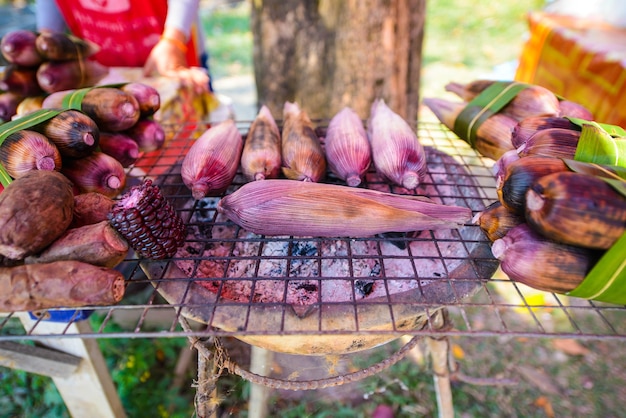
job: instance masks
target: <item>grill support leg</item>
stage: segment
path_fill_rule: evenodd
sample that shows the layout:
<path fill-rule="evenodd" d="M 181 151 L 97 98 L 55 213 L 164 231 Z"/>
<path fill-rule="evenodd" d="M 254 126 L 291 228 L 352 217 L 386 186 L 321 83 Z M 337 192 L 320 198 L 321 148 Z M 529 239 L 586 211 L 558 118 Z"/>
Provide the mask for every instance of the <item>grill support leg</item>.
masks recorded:
<path fill-rule="evenodd" d="M 268 416 L 268 400 L 271 392 L 271 388 L 267 386 L 254 383 L 251 383 L 248 413 L 248 418 L 264 418 Z M 272 351 L 252 345 L 251 348 L 251 360 L 250 371 L 256 374 L 265 376 L 269 375 L 273 356 Z"/>
<path fill-rule="evenodd" d="M 449 358 L 449 342 L 448 337 L 428 337 L 426 338 L 432 363 L 434 383 L 436 394 L 439 418 L 454 418 L 454 410 L 450 379 Z M 443 310 L 439 310 L 432 318 L 435 329 L 440 329 L 446 325 L 446 316 Z"/>

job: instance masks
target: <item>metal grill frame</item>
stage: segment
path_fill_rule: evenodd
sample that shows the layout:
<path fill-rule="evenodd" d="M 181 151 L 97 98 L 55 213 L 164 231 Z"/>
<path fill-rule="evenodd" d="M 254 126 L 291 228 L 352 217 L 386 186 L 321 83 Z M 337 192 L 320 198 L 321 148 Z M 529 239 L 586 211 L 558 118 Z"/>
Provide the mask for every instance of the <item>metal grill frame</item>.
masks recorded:
<path fill-rule="evenodd" d="M 295 331 L 285 328 L 284 315 L 280 327 L 273 329 L 252 329 L 247 322 L 241 327 L 231 330 L 220 329 L 209 321 L 184 332 L 180 325 L 180 317 L 189 306 L 182 303 L 167 303 L 159 292 L 159 282 L 169 278 L 148 279 L 142 266 L 146 267 L 146 261 L 130 257 L 117 266 L 127 277 L 129 287 L 143 288 L 138 297 L 125 299 L 119 305 L 104 307 L 86 307 L 82 309 L 52 309 L 34 316 L 32 322 L 23 331 L 13 326 L 14 322 L 24 317 L 27 313 L 13 312 L 0 315 L 0 340 L 33 340 L 52 337 L 77 337 L 70 325 L 90 314 L 94 332 L 80 334 L 80 338 L 152 338 L 228 336 L 311 335 L 375 335 L 397 337 L 404 335 L 489 337 L 500 336 L 626 340 L 626 307 L 584 300 L 535 290 L 508 280 L 499 270 L 488 277 L 480 276 L 480 263 L 497 263 L 489 253 L 472 261 L 472 267 L 477 274 L 474 285 L 478 288 L 472 296 L 442 303 L 394 301 L 390 299 L 376 302 L 388 309 L 392 327 L 382 330 L 364 330 L 359 328 L 358 307 L 356 302 L 334 303 L 353 305 L 355 327 L 351 329 L 327 329 L 320 327 Z M 470 175 L 480 195 L 480 204 L 474 201 L 470 207 L 475 213 L 497 199 L 493 170 L 494 161 L 479 155 L 442 124 L 431 122 L 419 122 L 417 126 L 418 137 L 423 145 L 435 148 L 454 158 Z M 174 174 L 191 142 L 207 127 L 201 125 L 165 126 L 171 138 L 170 145 L 144 156 L 128 172 L 128 187 L 148 177 L 162 180 Z M 394 310 L 407 305 L 422 310 L 426 317 L 425 326 L 410 330 L 394 321 Z M 165 182 L 160 183 L 165 196 L 178 208 L 184 207 L 191 197 L 184 185 Z M 437 327 L 431 318 L 440 309 L 445 309 L 452 320 L 452 327 Z M 218 308 L 250 309 L 253 303 L 244 304 L 218 299 L 214 306 Z M 133 317 L 134 326 L 124 329 L 108 326 L 115 323 L 120 315 Z M 287 303 L 257 304 L 253 308 L 286 310 Z M 64 318 L 52 332 L 45 325 L 56 315 Z M 252 121 L 237 121 L 238 125 L 244 136 Z M 153 316 L 166 316 L 154 326 Z M 159 267 L 164 269 L 173 261 L 167 260 Z M 195 207 L 181 212 L 199 210 Z"/>

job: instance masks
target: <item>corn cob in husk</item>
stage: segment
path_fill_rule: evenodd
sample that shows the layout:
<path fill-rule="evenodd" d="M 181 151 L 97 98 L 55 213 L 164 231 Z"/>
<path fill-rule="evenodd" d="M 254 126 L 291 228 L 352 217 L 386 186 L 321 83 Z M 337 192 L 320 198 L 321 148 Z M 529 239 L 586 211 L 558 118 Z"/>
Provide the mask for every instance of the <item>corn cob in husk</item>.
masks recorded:
<path fill-rule="evenodd" d="M 526 208 L 525 215 L 528 225 L 549 239 L 567 244 L 596 249 L 608 249 L 626 232 L 626 198 L 619 193 L 603 180 L 595 176 L 566 171 L 546 175 L 537 180 L 526 193 Z"/>
<path fill-rule="evenodd" d="M 555 128 L 568 129 L 580 131 L 581 130 L 568 119 L 563 117 L 539 116 L 537 117 L 531 117 L 521 120 L 514 128 L 511 135 L 511 141 L 514 147 L 518 148 L 524 144 L 529 138 L 540 130 Z"/>
<path fill-rule="evenodd" d="M 378 174 L 383 178 L 392 183 L 410 190 L 415 189 L 425 177 L 426 171 L 426 156 L 424 148 L 419 141 L 415 132 L 403 118 L 388 107 L 383 99 L 376 99 L 372 105 L 368 122 L 368 132 L 371 148 L 372 160 Z"/>
<path fill-rule="evenodd" d="M 472 222 L 480 227 L 487 237 L 493 242 L 498 239 L 504 237 L 511 229 L 524 222 L 524 217 L 509 210 L 499 201 L 495 201 L 474 216 Z"/>
<path fill-rule="evenodd" d="M 89 89 L 80 100 L 80 110 L 94 120 L 101 130 L 113 132 L 123 131 L 130 128 L 136 124 L 140 117 L 140 113 L 139 104 L 133 95 L 127 93 L 118 88 L 108 87 L 98 87 Z M 43 108 L 48 109 L 67 108 L 64 102 L 82 92 L 83 90 L 70 89 L 52 93 L 45 97 L 42 104 Z"/>
<path fill-rule="evenodd" d="M 98 192 L 109 197 L 114 197 L 122 191 L 126 182 L 126 173 L 121 163 L 114 158 L 102 152 L 98 151 L 81 158 L 75 159 L 66 159 L 62 165 L 61 172 L 72 181 L 77 192 L 81 193 L 92 192 Z"/>
<path fill-rule="evenodd" d="M 235 192 L 224 197 L 218 202 L 218 210 L 238 225 L 248 231 L 263 235 L 278 235 L 336 237 L 340 236 L 357 237 L 365 237 L 387 232 L 405 232 L 423 230 L 456 228 L 470 220 L 472 211 L 468 208 L 438 204 L 425 197 L 392 194 L 377 191 L 346 186 L 276 179 L 247 183 Z"/>
<path fill-rule="evenodd" d="M 89 57 L 99 51 L 99 47 L 93 43 L 63 32 L 56 32 L 49 31 L 38 34 L 35 43 L 38 52 L 45 60 L 54 61 L 68 61 L 82 59 Z"/>
<path fill-rule="evenodd" d="M 565 293 L 574 289 L 580 284 L 599 258 L 600 253 L 590 249 L 559 243 L 545 237 L 535 231 L 525 222 L 511 229 L 504 237 L 492 242 L 492 253 L 500 262 L 501 269 L 511 280 L 525 284 L 536 289 L 559 293 Z"/>
<path fill-rule="evenodd" d="M 18 178 L 33 170 L 53 170 L 60 171 L 62 164 L 62 158 L 61 154 L 53 142 L 43 135 L 37 132 L 28 130 L 19 130 L 8 135 L 0 147 L 0 162 L 7 172 L 13 178 Z"/>
<path fill-rule="evenodd" d="M 307 113 L 301 109 L 297 103 L 285 102 L 283 110 L 283 129 L 281 138 L 282 168 L 283 174 L 289 179 L 316 182 L 323 180 L 326 174 L 327 162 L 318 137 L 315 132 L 314 127 Z"/>
<path fill-rule="evenodd" d="M 47 120 L 37 124 L 32 129 L 44 135 L 54 143 L 63 157 L 80 158 L 87 156 L 96 150 L 99 144 L 100 132 L 99 128 L 93 120 L 85 114 L 76 110 L 68 109 Z"/>
<path fill-rule="evenodd" d="M 47 61 L 42 63 L 38 68 L 36 74 L 36 78 L 39 85 L 46 93 L 50 93 L 92 86 L 96 84 L 108 74 L 109 69 L 96 61 L 84 59 L 76 59 L 78 60 L 56 61 Z"/>
<path fill-rule="evenodd" d="M 576 130 L 559 128 L 550 128 L 548 129 L 540 130 L 531 136 L 517 149 L 520 157 L 531 156 L 543 156 L 557 158 L 573 159 L 575 155 L 581 132 Z"/>
<path fill-rule="evenodd" d="M 239 166 L 243 145 L 243 139 L 233 120 L 229 119 L 211 127 L 196 140 L 188 151 L 182 162 L 181 175 L 184 183 L 191 191 L 195 200 L 211 195 L 218 195 L 225 191 L 233 180 Z"/>
<path fill-rule="evenodd" d="M 0 42 L 0 51 L 8 63 L 26 67 L 36 67 L 43 61 L 43 57 L 39 53 L 36 47 L 36 42 L 37 34 L 33 31 L 22 29 L 17 29 L 9 32 L 4 35 Z"/>
<path fill-rule="evenodd" d="M 502 205 L 513 213 L 523 216 L 526 208 L 526 194 L 528 190 L 534 183 L 545 175 L 557 172 L 569 171 L 568 167 L 562 159 L 542 156 L 529 156 L 520 159 L 510 164 L 505 170 L 501 179 L 496 185 L 497 194 Z"/>
<path fill-rule="evenodd" d="M 280 175 L 282 161 L 280 132 L 275 120 L 267 106 L 263 105 L 251 125 L 245 141 L 241 157 L 241 168 L 244 175 L 248 181 L 276 178 Z"/>
<path fill-rule="evenodd" d="M 369 141 L 363 123 L 355 111 L 348 107 L 345 107 L 332 118 L 329 123 L 325 138 L 325 149 L 327 161 L 330 169 L 336 176 L 345 181 L 347 185 L 354 187 L 358 186 L 362 181 L 364 176 L 371 164 L 371 150 Z"/>
<path fill-rule="evenodd" d="M 539 116 L 557 116 L 560 111 L 558 98 L 553 92 L 541 86 L 535 85 L 528 85 L 513 97 L 510 102 L 499 111 L 501 113 L 520 121 L 528 117 Z M 466 84 L 454 82 L 448 83 L 445 87 L 446 91 L 454 93 L 467 102 L 471 101 L 490 87 L 498 82 L 494 80 L 476 80 Z"/>
<path fill-rule="evenodd" d="M 514 119 L 504 114 L 495 113 L 488 118 L 478 127 L 475 139 L 471 145 L 483 156 L 497 160 L 506 152 L 515 149 L 511 142 L 511 132 L 518 122 Z M 465 109 L 466 103 L 437 98 L 425 98 L 423 102 L 448 129 L 454 130 L 455 122 L 460 113 Z M 468 141 L 467 136 L 461 138 Z"/>

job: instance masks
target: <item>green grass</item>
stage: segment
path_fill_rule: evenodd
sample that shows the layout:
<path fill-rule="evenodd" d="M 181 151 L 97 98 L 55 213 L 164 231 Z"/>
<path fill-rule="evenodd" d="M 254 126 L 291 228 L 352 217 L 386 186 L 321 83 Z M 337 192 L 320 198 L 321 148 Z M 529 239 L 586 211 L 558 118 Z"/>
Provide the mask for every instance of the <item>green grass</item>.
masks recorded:
<path fill-rule="evenodd" d="M 247 2 L 241 2 L 233 6 L 223 6 L 204 11 L 202 15 L 203 26 L 206 36 L 207 48 L 209 52 L 209 67 L 213 77 L 221 77 L 252 73 L 253 64 L 252 55 L 252 35 L 250 31 L 250 24 L 249 7 Z"/>

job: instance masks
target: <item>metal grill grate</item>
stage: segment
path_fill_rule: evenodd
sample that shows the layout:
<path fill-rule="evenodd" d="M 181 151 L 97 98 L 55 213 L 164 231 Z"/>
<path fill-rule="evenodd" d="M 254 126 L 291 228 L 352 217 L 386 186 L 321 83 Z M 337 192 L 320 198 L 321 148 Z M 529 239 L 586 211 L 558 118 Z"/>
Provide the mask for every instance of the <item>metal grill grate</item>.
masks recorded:
<path fill-rule="evenodd" d="M 186 221 L 190 232 L 184 255 L 164 262 L 153 262 L 130 257 L 118 266 L 128 278 L 127 296 L 119 305 L 108 307 L 88 307 L 83 310 L 57 309 L 35 314 L 26 327 L 14 326 L 26 313 L 8 313 L 0 318 L 0 340 L 18 340 L 77 336 L 69 325 L 89 314 L 93 332 L 80 334 L 82 338 L 159 337 L 230 335 L 261 345 L 297 341 L 319 346 L 341 344 L 341 338 L 348 338 L 343 351 L 350 351 L 405 335 L 436 335 L 561 337 L 599 339 L 626 339 L 626 308 L 619 306 L 599 303 L 542 292 L 511 282 L 499 271 L 489 249 L 489 243 L 477 226 L 469 224 L 450 233 L 429 232 L 380 236 L 364 239 L 339 238 L 334 240 L 254 236 L 219 217 L 214 205 L 217 199 L 192 200 L 179 175 L 182 158 L 199 132 L 197 126 L 169 127 L 172 138 L 168 147 L 144 156 L 129 172 L 129 186 L 147 177 L 153 178 Z M 446 203 L 464 205 L 477 212 L 497 198 L 492 169 L 493 161 L 477 155 L 469 146 L 440 124 L 421 122 L 417 125 L 419 139 L 429 150 L 429 176 L 422 189 L 429 195 Z M 367 178 L 368 187 L 397 193 L 402 192 L 377 179 L 373 169 Z M 431 318 L 441 309 L 448 311 L 452 327 L 436 327 Z M 326 290 L 335 284 L 346 300 L 326 299 Z M 193 319 L 192 331 L 183 331 L 179 324 L 180 315 Z M 271 300 L 260 295 L 260 289 L 272 288 L 279 297 Z M 45 325 L 56 316 L 67 317 L 53 329 Z M 295 289 L 307 297 L 294 302 L 289 294 Z M 216 274 L 210 276 L 197 273 L 208 267 L 217 267 Z M 240 297 L 233 297 L 235 286 L 248 288 Z M 413 273 L 397 273 L 397 265 L 408 266 Z M 239 121 L 240 130 L 245 133 L 251 122 Z M 244 183 L 239 175 L 228 192 Z M 424 263 L 432 263 L 432 270 L 423 270 Z M 281 267 L 268 274 L 269 265 Z M 329 270 L 329 265 L 339 265 L 341 269 Z M 336 181 L 329 175 L 327 182 Z"/>

